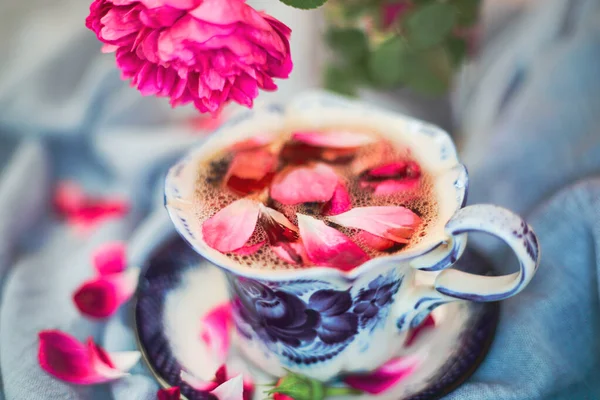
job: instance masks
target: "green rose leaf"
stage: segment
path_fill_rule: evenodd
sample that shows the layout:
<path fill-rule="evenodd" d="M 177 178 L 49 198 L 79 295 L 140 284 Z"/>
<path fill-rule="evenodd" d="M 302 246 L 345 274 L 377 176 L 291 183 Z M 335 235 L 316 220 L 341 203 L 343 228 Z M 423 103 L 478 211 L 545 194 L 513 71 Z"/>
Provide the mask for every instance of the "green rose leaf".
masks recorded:
<path fill-rule="evenodd" d="M 368 41 L 366 35 L 362 30 L 354 28 L 342 28 L 340 29 L 330 29 L 326 35 L 326 39 L 330 47 L 339 53 L 343 58 L 349 62 L 355 62 L 368 54 Z"/>
<path fill-rule="evenodd" d="M 446 37 L 450 34 L 456 22 L 457 15 L 457 10 L 452 4 L 444 3 L 431 3 L 419 8 L 407 16 L 405 26 L 410 45 L 416 48 L 427 48 L 435 46 L 444 41 Z"/>
<path fill-rule="evenodd" d="M 446 45 L 450 56 L 451 61 L 453 66 L 456 67 L 460 65 L 464 59 L 467 53 L 467 43 L 464 39 L 456 37 L 450 37 L 448 40 Z"/>
<path fill-rule="evenodd" d="M 352 69 L 335 66 L 330 66 L 325 70 L 324 81 L 324 85 L 326 89 L 348 96 L 355 96 L 360 77 Z"/>
<path fill-rule="evenodd" d="M 428 95 L 440 95 L 445 93 L 448 89 L 451 83 L 452 71 L 451 58 L 446 48 L 440 46 L 420 53 L 414 54 L 405 65 L 406 71 L 406 79 L 404 83 L 415 91 Z"/>
<path fill-rule="evenodd" d="M 481 0 L 453 0 L 452 2 L 455 6 L 457 10 L 457 22 L 459 26 L 470 26 L 476 23 L 479 16 L 479 11 Z"/>
<path fill-rule="evenodd" d="M 399 84 L 404 80 L 406 73 L 405 69 L 406 63 L 410 57 L 410 51 L 401 37 L 394 36 L 381 44 L 371 55 L 368 64 L 368 70 L 371 81 L 376 85 L 386 87 L 391 87 Z"/>
<path fill-rule="evenodd" d="M 304 10 L 318 8 L 327 2 L 327 0 L 279 0 L 282 2 L 287 5 L 300 9 L 306 9 Z"/>

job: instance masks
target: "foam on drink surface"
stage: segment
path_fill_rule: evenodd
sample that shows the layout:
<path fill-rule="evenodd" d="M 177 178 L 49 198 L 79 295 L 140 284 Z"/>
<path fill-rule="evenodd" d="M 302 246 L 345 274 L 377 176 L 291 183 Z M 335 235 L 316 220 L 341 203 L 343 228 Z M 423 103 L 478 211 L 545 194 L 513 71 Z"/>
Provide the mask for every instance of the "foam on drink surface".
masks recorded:
<path fill-rule="evenodd" d="M 360 230 L 340 226 L 327 220 L 320 212 L 325 203 L 306 203 L 298 205 L 284 205 L 270 198 L 264 204 L 282 213 L 297 227 L 296 213 L 306 214 L 323 221 L 347 235 L 371 257 L 386 256 L 399 253 L 417 245 L 426 235 L 427 229 L 434 221 L 439 211 L 433 188 L 433 177 L 422 169 L 418 186 L 414 189 L 387 195 L 374 196 L 373 191 L 360 187 L 360 172 L 391 162 L 412 161 L 419 162 L 411 156 L 410 149 L 391 144 L 378 136 L 378 142 L 358 148 L 351 162 L 326 163 L 332 167 L 345 184 L 351 197 L 352 207 L 381 206 L 402 206 L 411 210 L 421 218 L 421 223 L 414 232 L 408 244 L 398 244 L 385 251 L 377 251 L 365 244 L 356 235 Z M 233 156 L 231 152 L 225 149 L 198 165 L 198 175 L 194 208 L 197 219 L 202 223 L 232 202 L 243 197 L 227 189 L 223 183 Z M 312 266 L 291 264 L 278 257 L 269 247 L 267 234 L 258 223 L 256 228 L 247 246 L 267 241 L 266 245 L 252 255 L 239 255 L 232 253 L 226 255 L 236 262 L 253 268 L 273 270 L 307 268 Z M 280 161 L 277 171 L 281 170 L 287 165 Z"/>

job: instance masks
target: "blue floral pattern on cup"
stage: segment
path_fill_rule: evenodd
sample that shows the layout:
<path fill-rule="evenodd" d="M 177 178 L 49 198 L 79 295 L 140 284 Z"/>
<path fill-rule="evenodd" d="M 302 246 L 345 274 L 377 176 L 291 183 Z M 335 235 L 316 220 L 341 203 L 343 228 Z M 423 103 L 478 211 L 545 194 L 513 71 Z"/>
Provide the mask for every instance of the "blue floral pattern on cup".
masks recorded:
<path fill-rule="evenodd" d="M 403 280 L 392 273 L 387 276 L 380 275 L 365 287 L 357 288 L 352 287 L 347 290 L 324 289 L 324 282 L 291 282 L 275 287 L 269 284 L 255 280 L 230 276 L 230 286 L 232 293 L 236 322 L 239 332 L 248 339 L 253 339 L 255 335 L 273 351 L 287 359 L 289 363 L 310 364 L 330 360 L 338 354 L 364 330 L 373 331 L 386 317 Z M 309 286 L 313 287 L 313 291 L 306 291 Z"/>

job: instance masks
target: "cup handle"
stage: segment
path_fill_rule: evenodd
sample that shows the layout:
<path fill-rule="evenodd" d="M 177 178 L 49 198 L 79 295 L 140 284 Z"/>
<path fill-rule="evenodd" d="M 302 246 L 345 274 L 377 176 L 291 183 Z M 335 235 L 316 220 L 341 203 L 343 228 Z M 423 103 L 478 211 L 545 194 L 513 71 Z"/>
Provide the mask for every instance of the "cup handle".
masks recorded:
<path fill-rule="evenodd" d="M 520 217 L 508 210 L 494 205 L 482 204 L 465 207 L 458 211 L 446 225 L 445 230 L 448 235 L 453 237 L 467 232 L 484 232 L 502 239 L 515 253 L 519 262 L 520 270 L 512 274 L 494 277 L 477 275 L 452 269 L 444 269 L 435 280 L 434 286 L 437 292 L 455 298 L 480 302 L 499 301 L 510 297 L 518 293 L 526 287 L 533 277 L 539 265 L 540 253 L 537 237 L 531 227 Z"/>
<path fill-rule="evenodd" d="M 441 271 L 430 284 L 415 285 L 410 288 L 402 301 L 397 304 L 398 313 L 396 322 L 397 328 L 401 331 L 418 326 L 431 311 L 440 305 L 461 299 L 482 302 L 498 301 L 511 297 L 524 289 L 531 280 L 539 265 L 540 253 L 537 238 L 531 227 L 521 218 L 515 214 L 498 206 L 484 204 L 465 207 L 458 211 L 446 225 L 445 230 L 449 238 L 448 245 L 435 251 L 423 260 L 421 265 L 413 265 L 414 268 L 426 271 Z M 457 257 L 464 249 L 467 232 L 483 232 L 498 237 L 508 244 L 517 256 L 520 267 L 519 272 L 503 276 L 492 277 L 473 274 L 449 268 L 456 262 Z"/>

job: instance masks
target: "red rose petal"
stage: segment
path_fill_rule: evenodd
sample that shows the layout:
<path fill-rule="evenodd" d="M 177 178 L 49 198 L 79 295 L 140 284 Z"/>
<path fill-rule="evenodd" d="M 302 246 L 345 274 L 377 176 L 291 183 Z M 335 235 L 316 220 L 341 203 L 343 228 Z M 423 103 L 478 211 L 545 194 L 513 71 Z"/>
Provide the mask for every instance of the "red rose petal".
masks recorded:
<path fill-rule="evenodd" d="M 122 304 L 129 300 L 133 295 L 136 289 L 140 272 L 138 268 L 133 268 L 123 273 L 119 273 L 101 276 L 95 279 L 86 282 L 74 292 L 73 299 L 74 303 L 81 313 L 89 317 L 96 318 L 105 318 L 114 314 Z"/>
<path fill-rule="evenodd" d="M 312 146 L 330 148 L 339 148 L 341 149 L 356 148 L 370 144 L 375 142 L 376 140 L 374 136 L 363 133 L 344 131 L 326 131 L 324 132 L 297 132 L 292 134 L 292 139 Z"/>
<path fill-rule="evenodd" d="M 283 204 L 290 205 L 295 205 L 310 202 L 325 202 L 331 199 L 338 183 L 338 178 L 334 170 L 330 167 L 322 163 L 318 163 L 311 166 L 305 166 L 289 168 L 277 175 L 272 183 L 270 193 L 272 198 Z"/>
<path fill-rule="evenodd" d="M 253 245 L 247 245 L 236 250 L 231 253 L 242 256 L 252 255 L 254 254 L 263 247 L 266 242 L 267 241 L 262 241 Z"/>
<path fill-rule="evenodd" d="M 157 399 L 160 400 L 180 400 L 181 396 L 180 389 L 179 387 L 171 387 L 173 388 L 165 389 L 160 389 L 157 394 Z"/>
<path fill-rule="evenodd" d="M 391 195 L 392 194 L 415 189 L 419 186 L 421 171 L 420 166 L 415 162 L 410 161 L 406 162 L 395 162 L 382 165 L 363 172 L 359 176 L 361 188 L 374 190 L 374 194 L 377 196 Z"/>
<path fill-rule="evenodd" d="M 213 216 L 204 222 L 202 226 L 203 237 L 207 245 L 221 252 L 225 253 L 237 250 L 244 246 L 254 231 L 259 216 L 260 208 L 260 204 L 254 201 L 247 199 L 239 199 L 219 211 Z"/>
<path fill-rule="evenodd" d="M 394 387 L 401 381 L 411 375 L 416 369 L 418 363 L 416 359 L 412 358 L 398 358 L 390 361 L 374 372 L 368 374 L 347 376 L 344 381 L 347 385 L 355 389 L 374 395 L 380 394 Z"/>
<path fill-rule="evenodd" d="M 61 380 L 76 384 L 88 385 L 107 382 L 127 375 L 126 370 L 119 370 L 113 360 L 119 353 L 109 354 L 94 344 L 86 346 L 73 337 L 63 332 L 54 330 L 39 332 L 39 339 L 38 360 L 41 368 L 48 373 Z M 139 358 L 139 352 L 128 352 L 127 358 L 131 361 L 127 364 L 130 368 Z"/>
<path fill-rule="evenodd" d="M 261 206 L 261 214 L 259 223 L 265 232 L 272 250 L 281 258 L 285 261 L 292 264 L 302 264 L 306 258 L 304 249 L 299 240 L 298 231 L 297 227 L 292 224 L 283 214 L 269 207 Z"/>
<path fill-rule="evenodd" d="M 122 242 L 110 242 L 102 245 L 96 249 L 92 256 L 93 264 L 96 270 L 99 275 L 104 275 L 123 272 L 126 267 L 126 245 Z"/>
<path fill-rule="evenodd" d="M 397 245 L 397 243 L 393 241 L 370 233 L 366 231 L 361 230 L 356 236 L 357 239 L 362 243 L 363 243 L 370 248 L 380 251 L 385 251 Z"/>
<path fill-rule="evenodd" d="M 431 315 L 428 315 L 422 323 L 415 328 L 410 330 L 407 335 L 405 343 L 405 347 L 408 347 L 412 345 L 422 333 L 430 329 L 435 327 L 435 321 Z"/>
<path fill-rule="evenodd" d="M 231 335 L 232 322 L 232 309 L 229 301 L 214 308 L 207 314 L 203 317 L 202 324 L 201 337 L 208 348 L 214 359 L 220 365 L 224 363 L 229 352 Z"/>
<path fill-rule="evenodd" d="M 230 165 L 225 181 L 228 188 L 239 194 L 244 195 L 264 189 L 269 185 L 274 176 L 274 171 L 278 161 L 277 156 L 266 149 L 258 149 L 243 151 L 236 154 Z"/>
<path fill-rule="evenodd" d="M 400 243 L 408 243 L 414 231 L 421 221 L 420 217 L 407 208 L 398 206 L 372 206 L 368 207 L 358 207 L 339 215 L 327 217 L 329 220 L 339 225 L 346 227 L 361 229 L 378 236 Z"/>
<path fill-rule="evenodd" d="M 324 206 L 322 211 L 323 215 L 331 216 L 340 214 L 347 211 L 351 209 L 351 199 L 346 187 L 343 183 L 339 182 L 335 190 L 331 199 Z"/>
<path fill-rule="evenodd" d="M 360 247 L 350 240 L 347 236 L 335 229 L 328 226 L 323 222 L 312 217 L 301 214 L 297 214 L 298 218 L 298 224 L 302 241 L 308 257 L 315 265 L 335 268 L 344 271 L 349 271 L 367 261 L 369 257 Z"/>

